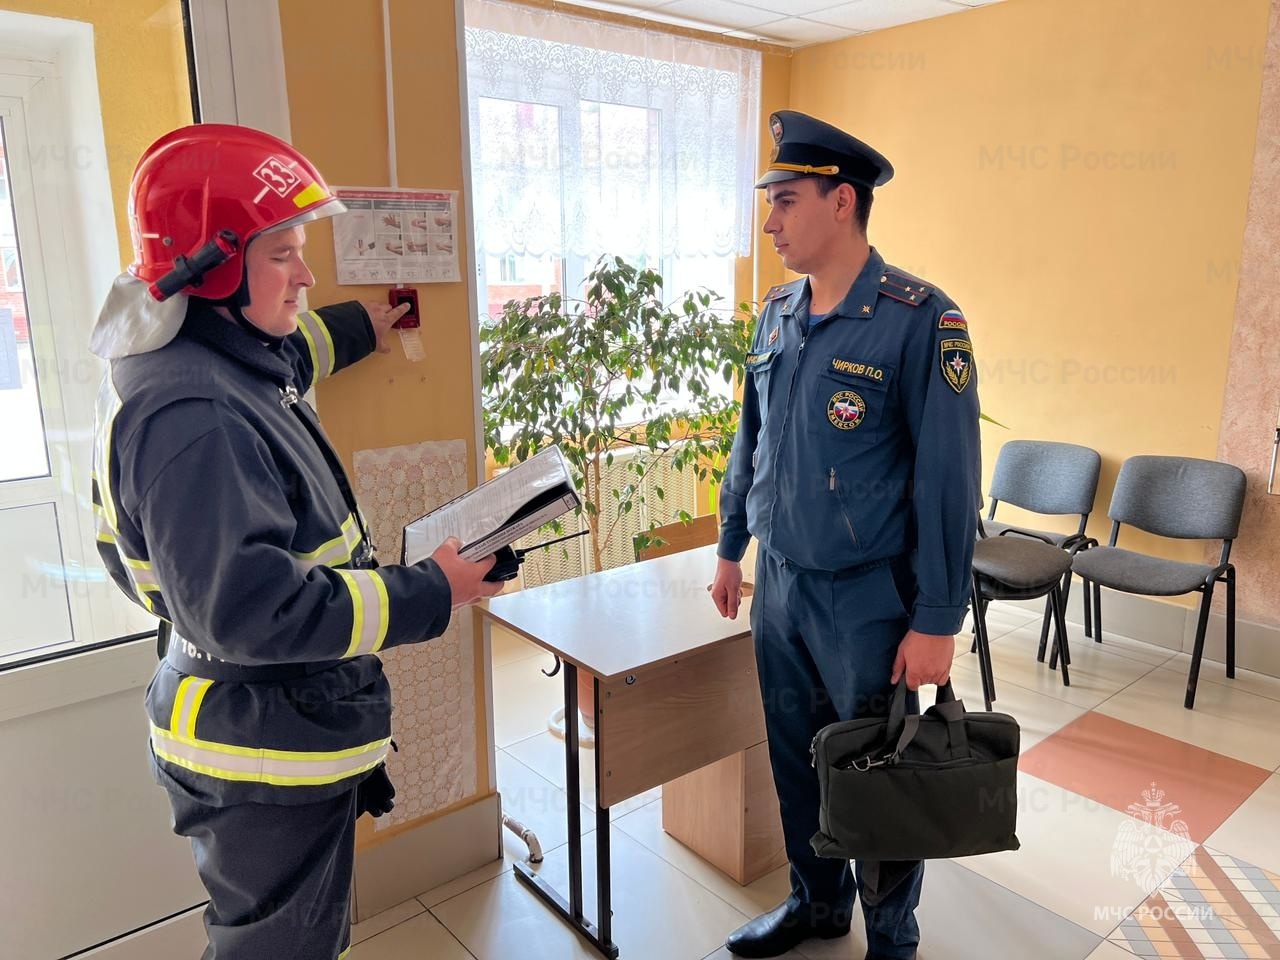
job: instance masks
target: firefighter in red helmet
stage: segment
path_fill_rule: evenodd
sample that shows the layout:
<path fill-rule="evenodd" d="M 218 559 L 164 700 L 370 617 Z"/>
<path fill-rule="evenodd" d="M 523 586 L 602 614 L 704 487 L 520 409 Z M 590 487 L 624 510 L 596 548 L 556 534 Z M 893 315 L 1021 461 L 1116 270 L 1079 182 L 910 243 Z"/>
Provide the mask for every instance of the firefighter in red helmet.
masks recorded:
<path fill-rule="evenodd" d="M 383 766 L 390 741 L 390 690 L 376 651 L 440 635 L 455 608 L 501 589 L 483 579 L 494 560 L 463 561 L 453 539 L 420 564 L 380 566 L 339 460 L 302 395 L 317 382 L 375 351 L 402 310 L 353 302 L 302 312 L 297 297 L 315 281 L 303 259 L 306 223 L 344 210 L 311 163 L 286 142 L 250 128 L 206 123 L 175 130 L 148 148 L 135 171 L 128 204 L 135 260 L 113 285 L 92 335 L 91 349 L 111 362 L 99 393 L 92 490 L 99 550 L 112 577 L 128 595 L 173 628 L 171 641 L 146 695 L 153 773 L 170 797 L 175 832 L 191 839 L 198 871 L 209 893 L 206 960 L 300 957 L 335 960 L 349 952 L 349 901 L 356 816 L 389 810 L 394 792 Z"/>

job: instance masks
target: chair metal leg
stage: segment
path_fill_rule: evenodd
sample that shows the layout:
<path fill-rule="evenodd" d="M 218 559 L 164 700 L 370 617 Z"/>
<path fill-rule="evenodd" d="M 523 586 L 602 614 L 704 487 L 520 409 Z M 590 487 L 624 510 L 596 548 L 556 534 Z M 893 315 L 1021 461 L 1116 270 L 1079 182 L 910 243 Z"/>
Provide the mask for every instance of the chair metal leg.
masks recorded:
<path fill-rule="evenodd" d="M 1235 679 L 1235 638 L 1236 629 L 1235 592 L 1235 572 L 1234 567 L 1229 566 L 1226 572 L 1227 604 L 1226 625 L 1226 677 Z"/>
<path fill-rule="evenodd" d="M 1092 638 L 1093 634 L 1093 624 L 1091 594 L 1091 582 L 1082 577 L 1082 588 L 1083 592 L 1082 596 L 1084 616 L 1084 633 L 1087 638 Z"/>
<path fill-rule="evenodd" d="M 981 608 L 981 614 L 984 619 L 989 601 L 985 600 L 977 601 L 975 600 L 972 605 L 974 613 L 973 639 L 971 644 L 970 653 L 978 653 L 978 631 L 977 622 L 979 605 Z"/>
<path fill-rule="evenodd" d="M 1070 686 L 1069 671 L 1069 655 L 1067 643 L 1067 634 L 1065 622 L 1065 605 L 1063 601 L 1059 585 L 1055 585 L 1050 595 L 1053 609 L 1055 626 L 1055 655 L 1053 659 L 1060 659 L 1061 670 L 1064 687 Z"/>
<path fill-rule="evenodd" d="M 1052 610 L 1051 605 L 1051 599 L 1046 597 L 1045 609 L 1043 613 L 1041 634 L 1037 652 L 1037 662 L 1044 662 L 1047 646 L 1048 633 L 1050 627 Z"/>
<path fill-rule="evenodd" d="M 995 698 L 993 674 L 991 670 L 989 640 L 985 619 L 986 605 L 982 600 L 977 574 L 971 576 L 971 593 L 975 630 L 974 643 L 978 657 L 986 710 L 990 712 Z"/>
<path fill-rule="evenodd" d="M 1193 709 L 1209 614 L 1212 600 L 1213 588 L 1213 581 L 1205 585 L 1199 611 L 1197 630 L 1193 648 L 1191 664 L 1188 677 L 1184 706 L 1188 710 Z"/>
<path fill-rule="evenodd" d="M 1093 598 L 1093 638 L 1096 643 L 1101 643 L 1103 633 L 1101 603 L 1101 589 L 1099 583 L 1094 582 L 1092 586 Z"/>

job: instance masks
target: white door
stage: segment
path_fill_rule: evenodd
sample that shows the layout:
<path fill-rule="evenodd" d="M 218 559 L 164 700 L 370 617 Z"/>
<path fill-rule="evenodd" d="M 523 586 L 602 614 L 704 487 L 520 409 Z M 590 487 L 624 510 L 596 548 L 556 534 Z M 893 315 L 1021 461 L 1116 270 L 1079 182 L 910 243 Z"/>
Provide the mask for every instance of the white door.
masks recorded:
<path fill-rule="evenodd" d="M 28 132 L 33 124 L 57 122 L 55 117 L 40 116 L 40 76 L 0 75 L 0 306 L 0 542 L 10 546 L 0 553 L 0 664 L 154 627 L 154 619 L 125 609 L 126 602 L 98 562 L 91 519 L 89 474 L 93 431 L 92 400 L 103 366 L 87 352 L 90 317 L 65 316 L 66 288 L 78 282 L 74 255 L 69 255 L 61 208 L 78 158 L 72 153 L 32 149 Z"/>

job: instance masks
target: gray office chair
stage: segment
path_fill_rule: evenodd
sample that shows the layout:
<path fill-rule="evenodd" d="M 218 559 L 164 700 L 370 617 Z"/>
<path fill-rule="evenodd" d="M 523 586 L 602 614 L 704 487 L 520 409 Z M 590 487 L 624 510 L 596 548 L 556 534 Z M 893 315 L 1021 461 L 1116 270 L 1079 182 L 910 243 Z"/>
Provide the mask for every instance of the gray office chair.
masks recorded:
<path fill-rule="evenodd" d="M 1171 596 L 1201 592 L 1199 616 L 1184 705 L 1192 710 L 1215 583 L 1226 583 L 1226 677 L 1235 678 L 1235 567 L 1228 561 L 1233 541 L 1238 534 L 1246 486 L 1245 474 L 1235 465 L 1192 458 L 1160 456 L 1134 456 L 1123 462 L 1108 512 L 1113 522 L 1108 546 L 1089 549 L 1074 555 L 1073 570 L 1093 592 L 1094 631 L 1101 638 L 1100 586 L 1128 593 L 1155 596 Z M 1168 560 L 1116 547 L 1122 523 L 1159 536 L 1180 539 L 1223 540 L 1219 564 L 1215 565 Z"/>
<path fill-rule="evenodd" d="M 1000 450 L 993 475 L 988 513 L 982 524 L 986 537 L 1015 535 L 1035 539 L 1072 553 L 1096 543 L 1084 533 L 1095 499 L 1101 463 L 1101 456 L 1090 447 L 1050 441 L 1014 440 L 1006 443 Z M 1019 526 L 995 520 L 996 507 L 1001 500 L 1035 513 L 1049 515 L 1079 514 L 1079 521 L 1076 533 L 1064 534 Z M 1038 654 L 1039 659 L 1043 659 L 1052 617 L 1051 597 L 1047 597 Z M 1061 600 L 1064 611 L 1071 584 L 1071 571 L 1069 562 L 1063 577 Z M 1091 636 L 1090 596 L 1085 592 L 1085 636 Z"/>
<path fill-rule="evenodd" d="M 1047 598 L 1046 618 L 1052 618 L 1055 634 L 1055 643 L 1050 662 L 1050 669 L 1056 668 L 1060 659 L 1063 684 L 1069 686 L 1069 660 L 1065 624 L 1065 602 L 1062 595 L 1064 579 L 1070 574 L 1072 558 L 1066 551 L 1035 539 L 1018 536 L 982 536 L 975 542 L 972 566 L 972 605 L 974 617 L 975 640 L 986 708 L 989 712 L 996 697 L 985 612 L 989 600 L 1014 600 Z M 1036 658 L 1043 663 L 1045 652 L 1045 642 L 1043 638 Z"/>

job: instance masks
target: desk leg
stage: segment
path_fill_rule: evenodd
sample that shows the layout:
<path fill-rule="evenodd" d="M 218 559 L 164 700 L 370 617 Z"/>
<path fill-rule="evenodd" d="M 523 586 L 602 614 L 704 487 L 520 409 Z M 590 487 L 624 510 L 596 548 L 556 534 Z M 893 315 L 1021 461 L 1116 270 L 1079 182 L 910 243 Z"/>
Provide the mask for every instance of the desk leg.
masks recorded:
<path fill-rule="evenodd" d="M 597 885 L 599 926 L 585 919 L 583 912 L 580 763 L 578 728 L 577 667 L 565 661 L 563 665 L 564 681 L 566 769 L 568 804 L 569 899 L 567 903 L 561 895 L 522 861 L 515 864 L 515 875 L 554 911 L 573 927 L 605 957 L 615 960 L 619 955 L 618 947 L 611 941 L 611 887 L 608 809 L 599 806 L 600 749 L 599 712 L 599 681 L 596 679 L 596 756 L 597 798 L 596 807 Z"/>

